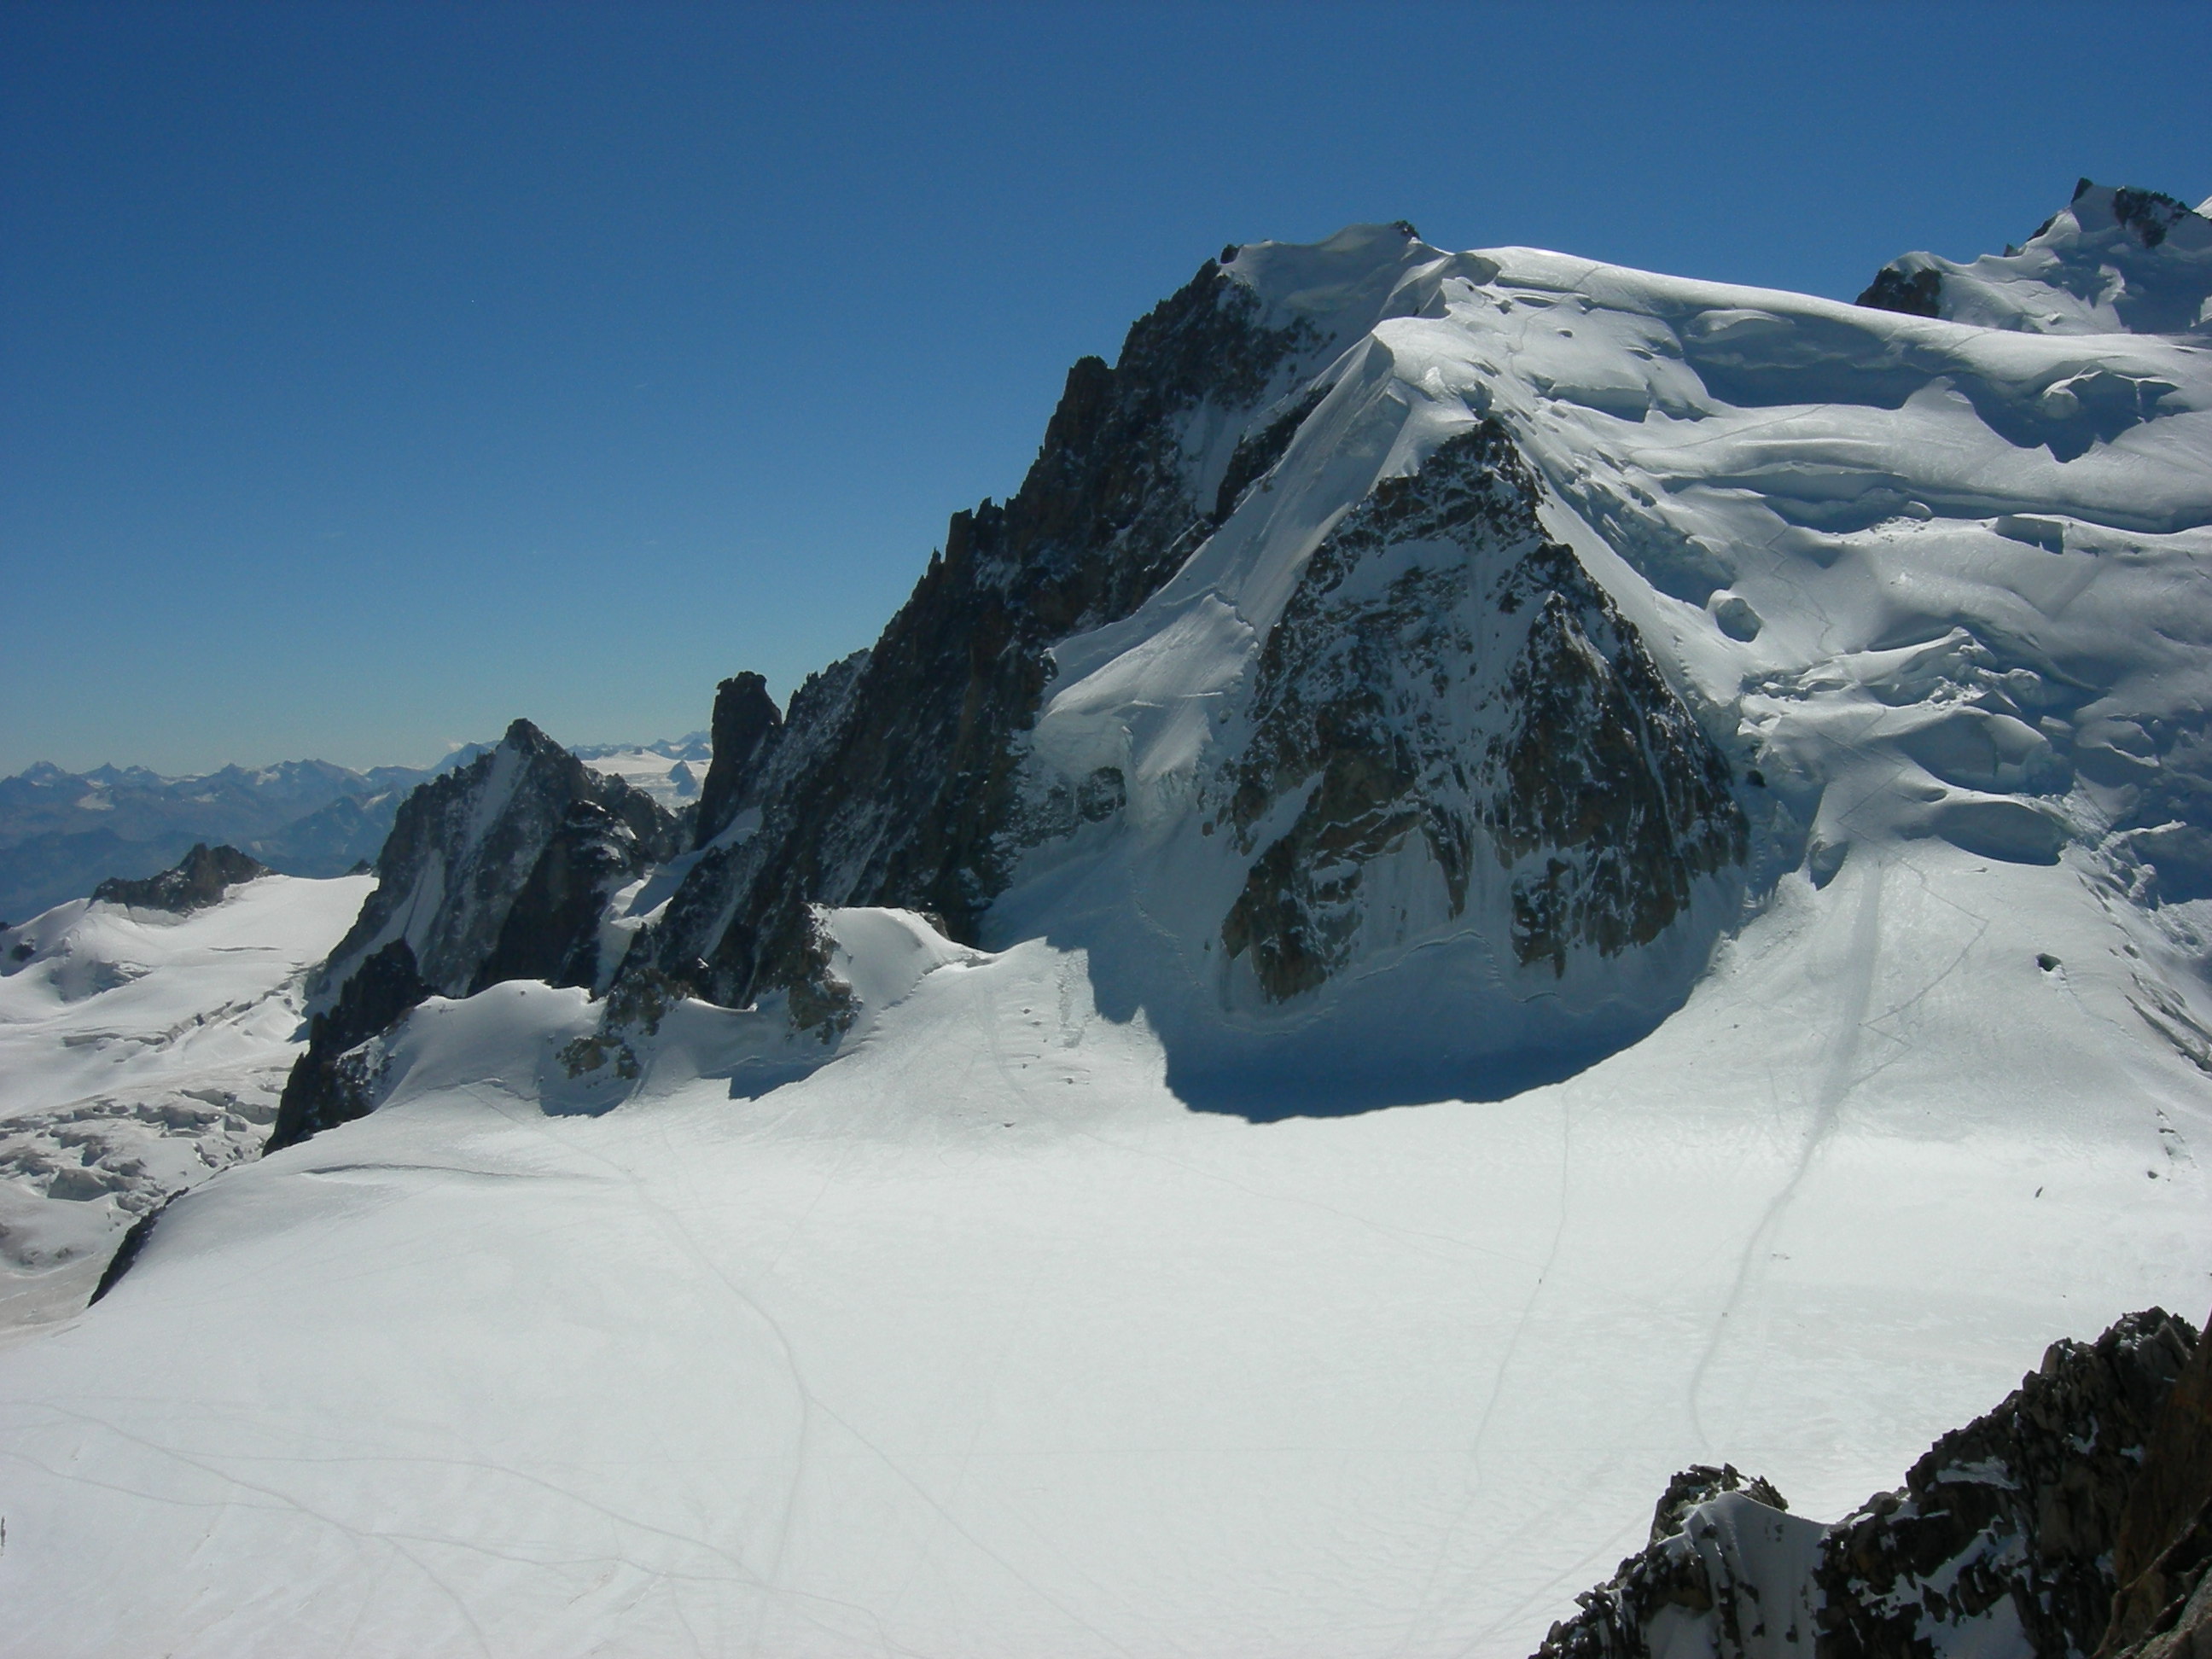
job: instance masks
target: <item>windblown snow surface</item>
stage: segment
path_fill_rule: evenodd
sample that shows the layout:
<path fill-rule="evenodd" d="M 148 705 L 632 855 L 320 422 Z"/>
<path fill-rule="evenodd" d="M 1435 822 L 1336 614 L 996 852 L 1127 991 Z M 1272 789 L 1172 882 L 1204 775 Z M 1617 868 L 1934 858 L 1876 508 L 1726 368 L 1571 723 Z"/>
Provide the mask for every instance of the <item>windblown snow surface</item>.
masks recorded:
<path fill-rule="evenodd" d="M 271 875 L 243 885 L 214 908 L 186 916 L 79 899 L 16 928 L 0 930 L 0 1343 L 82 1307 L 125 1227 L 211 1173 L 256 1155 L 270 1131 L 301 1022 L 306 976 L 338 940 L 374 883 L 362 877 L 312 881 Z"/>
<path fill-rule="evenodd" d="M 214 1178 L 170 1207 L 136 1267 L 98 1306 L 0 1354 L 0 1650 L 27 1654 L 1520 1656 L 1642 1536 L 1668 1475 L 1701 1458 L 1765 1473 L 1803 1514 L 1839 1515 L 2008 1390 L 2049 1343 L 2153 1302 L 2197 1316 L 2212 1290 L 2204 939 L 2212 884 L 2185 817 L 2203 709 L 2212 686 L 2212 371 L 2201 336 L 2006 331 L 1658 276 L 1522 249 L 1453 255 L 1366 229 L 1315 247 L 1247 247 L 1230 269 L 1338 345 L 1322 401 L 1276 470 L 1137 617 L 1062 648 L 1035 764 L 1124 769 L 1127 811 L 1032 857 L 973 951 L 902 911 L 830 917 L 860 1018 L 828 1047 L 760 1010 L 679 1005 L 641 1046 L 635 1082 L 571 1079 L 555 1056 L 596 1022 L 586 994 L 520 982 L 421 1007 L 389 1043 L 386 1103 L 370 1117 Z M 1641 1040 L 1540 1087 L 1340 1114 L 1203 1110 L 1171 1085 L 1170 1046 L 1203 1040 L 1111 964 L 1204 948 L 1189 817 L 1220 718 L 1307 555 L 1349 505 L 1485 413 L 1504 422 L 1549 486 L 1547 514 L 1732 756 L 1765 780 L 1747 904 Z M 1372 1069 L 1416 1072 L 1455 1014 L 1413 951 L 1328 998 L 1366 996 Z"/>

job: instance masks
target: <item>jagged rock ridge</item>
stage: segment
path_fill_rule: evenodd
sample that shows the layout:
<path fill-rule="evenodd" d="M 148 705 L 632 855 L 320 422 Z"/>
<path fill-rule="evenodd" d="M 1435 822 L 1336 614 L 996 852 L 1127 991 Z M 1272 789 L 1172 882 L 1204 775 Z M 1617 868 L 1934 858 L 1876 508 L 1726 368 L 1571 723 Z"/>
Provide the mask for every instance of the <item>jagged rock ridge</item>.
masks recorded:
<path fill-rule="evenodd" d="M 309 1046 L 289 1078 L 269 1147 L 278 1149 L 370 1109 L 377 1055 L 363 1048 L 428 995 L 465 996 L 506 978 L 532 978 L 567 986 L 599 983 L 614 964 L 602 962 L 602 927 L 616 887 L 679 851 L 683 822 L 627 783 L 595 774 L 526 720 L 514 721 L 498 746 L 465 767 L 421 786 L 403 805 L 377 863 L 378 885 L 314 981 Z"/>
<path fill-rule="evenodd" d="M 700 830 L 720 834 L 741 799 L 757 802 L 760 826 L 724 855 L 701 860 L 633 959 L 718 1000 L 737 1002 L 805 971 L 811 905 L 903 905 L 941 916 L 957 938 L 974 938 L 983 910 L 1006 881 L 1020 733 L 1030 724 L 1053 671 L 1046 648 L 1060 637 L 1126 616 L 1170 576 L 1206 534 L 1237 477 L 1254 476 L 1296 427 L 1278 418 L 1224 465 L 1208 500 L 1201 428 L 1242 429 L 1294 354 L 1314 344 L 1310 329 L 1263 322 L 1253 291 L 1208 260 L 1191 283 L 1133 325 L 1114 367 L 1089 356 L 1073 368 L 1035 465 L 1012 500 L 954 514 L 943 547 L 873 649 L 799 695 L 781 726 L 769 722 L 749 689 L 732 728 L 760 734 L 726 770 L 719 702 L 715 772 L 709 775 Z M 797 745 L 804 763 L 778 761 Z"/>
<path fill-rule="evenodd" d="M 1234 769 L 1228 816 L 1242 850 L 1261 850 L 1221 930 L 1231 957 L 1250 951 L 1261 985 L 1278 1000 L 1314 988 L 1347 963 L 1361 912 L 1352 901 L 1365 866 L 1419 833 L 1443 877 L 1450 918 L 1465 913 L 1474 860 L 1486 854 L 1509 873 L 1512 950 L 1523 965 L 1540 960 L 1563 973 L 1569 949 L 1584 944 L 1608 955 L 1653 940 L 1687 902 L 1694 880 L 1744 856 L 1747 830 L 1723 759 L 1660 675 L 1637 635 L 1566 548 L 1546 537 L 1535 514 L 1541 489 L 1501 423 L 1488 418 L 1441 444 L 1417 473 L 1382 481 L 1314 553 L 1260 656 L 1254 697 L 1255 738 Z M 1303 798 L 1294 821 L 1269 843 L 1261 829 L 1291 795 Z"/>
<path fill-rule="evenodd" d="M 181 915 L 218 902 L 229 887 L 272 873 L 267 867 L 228 844 L 211 848 L 204 842 L 196 844 L 173 868 L 143 880 L 109 878 L 93 890 L 93 899 L 137 908 L 159 909 Z"/>
<path fill-rule="evenodd" d="M 1791 871 L 1831 880 L 1854 837 L 1936 836 L 1980 857 L 2049 864 L 2076 836 L 2157 838 L 2161 883 L 2186 885 L 2186 812 L 2067 797 L 2124 706 L 2100 702 L 2098 649 L 1952 604 L 1942 582 L 1865 581 L 1817 605 L 1805 597 L 1836 561 L 1889 559 L 1909 538 L 2039 586 L 2015 562 L 2190 531 L 2194 497 L 2169 489 L 2154 510 L 2106 501 L 2123 443 L 2166 468 L 2182 453 L 2173 395 L 2191 372 L 2160 339 L 2084 364 L 2078 350 L 1785 296 L 1590 268 L 1524 249 L 1447 255 L 1398 227 L 1358 227 L 1316 246 L 1236 246 L 1132 328 L 1118 362 L 1076 364 L 1021 490 L 962 514 L 876 645 L 813 678 L 779 711 L 757 675 L 737 674 L 717 692 L 713 762 L 679 852 L 665 860 L 625 841 L 612 807 L 578 808 L 554 854 L 490 858 L 483 893 L 425 866 L 380 896 L 343 952 L 357 963 L 404 931 L 416 979 L 450 995 L 514 975 L 623 988 L 593 1054 L 623 1054 L 623 1013 L 693 996 L 736 1008 L 781 992 L 811 1007 L 827 912 L 903 908 L 975 944 L 1042 935 L 1085 951 L 1103 998 L 1225 1075 L 1295 1037 L 1334 1065 L 1386 1023 L 1437 1068 L 1405 1091 L 1513 1090 L 1633 1041 L 1682 1004 L 1719 938 Z M 2096 307 L 2011 328 L 2060 332 L 2148 320 L 2199 276 L 2194 215 L 2088 188 L 2002 279 L 2013 300 L 2061 304 L 2087 262 L 2119 261 Z M 1988 510 L 2047 497 L 2058 462 L 2071 514 Z M 1846 436 L 1790 436 L 1808 408 Z"/>
<path fill-rule="evenodd" d="M 2212 1497 L 2212 1435 L 2205 1423 L 2207 1343 L 2185 1322 L 2156 1309 L 2124 1317 L 2094 1343 L 2061 1340 L 1996 1409 L 1940 1439 L 1908 1472 L 1905 1484 L 1829 1527 L 1790 1516 L 1772 1486 L 1727 1470 L 1692 1469 L 1678 1477 L 1660 1504 L 1650 1544 L 1605 1583 L 1577 1597 L 1581 1612 L 1553 1626 L 1536 1659 L 1662 1659 L 1689 1644 L 1719 1659 L 1798 1653 L 1820 1659 L 1930 1659 L 1953 1651 L 1996 1659 L 2079 1659 L 2122 1650 L 2106 1642 L 2118 1589 L 2144 1585 L 2124 1640 L 2162 1620 L 2169 1632 L 2202 1579 L 2202 1529 L 2168 1547 Z M 2144 1583 L 2154 1560 L 2172 1568 Z"/>

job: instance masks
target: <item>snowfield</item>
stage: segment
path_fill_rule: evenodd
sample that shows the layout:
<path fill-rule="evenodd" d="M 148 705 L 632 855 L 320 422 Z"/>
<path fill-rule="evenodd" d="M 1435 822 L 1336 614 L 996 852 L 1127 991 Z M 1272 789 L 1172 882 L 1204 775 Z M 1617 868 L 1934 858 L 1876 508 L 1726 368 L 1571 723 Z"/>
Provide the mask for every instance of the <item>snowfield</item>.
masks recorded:
<path fill-rule="evenodd" d="M 1030 848 L 971 949 L 913 912 L 849 907 L 823 916 L 852 1022 L 797 1030 L 781 990 L 743 1011 L 685 1000 L 628 1036 L 635 1074 L 574 1063 L 607 1006 L 532 981 L 426 1002 L 374 1045 L 379 1109 L 189 1191 L 97 1307 L 65 1316 L 96 1268 L 15 1262 L 45 1322 L 0 1353 L 0 1652 L 33 1656 L 1144 1656 L 1516 1659 L 1644 1537 L 1672 1473 L 1726 1459 L 1825 1521 L 1893 1482 L 1936 1435 L 1994 1406 L 2046 1346 L 2154 1303 L 2197 1320 L 2212 1303 L 2212 992 L 2204 970 L 2212 915 L 2212 369 L 2200 292 L 2211 228 L 2183 216 L 2143 291 L 2173 332 L 2135 332 L 2111 191 L 2082 196 L 2020 256 L 1942 270 L 1959 321 L 1658 276 L 1522 249 L 1445 254 L 1389 226 L 1243 250 L 1225 267 L 1309 341 L 1288 447 L 1133 616 L 1065 641 L 1023 763 L 1039 796 L 1115 773 L 1117 805 Z M 1252 740 L 1261 649 L 1318 551 L 1364 500 L 1489 419 L 1541 475 L 1543 532 L 1570 547 L 1740 778 L 1747 852 L 1635 961 L 1589 946 L 1514 960 L 1407 838 L 1369 859 L 1344 927 L 1352 965 L 1318 988 L 1267 1001 L 1219 930 L 1249 860 L 1228 851 L 1225 770 Z M 231 1066 L 265 1080 L 290 1059 L 299 974 L 343 933 L 368 884 L 263 881 L 177 926 L 64 907 L 21 930 L 33 958 L 0 986 L 9 1121 Z M 1346 604 L 1465 554 L 1404 541 L 1346 566 Z M 1182 440 L 1210 493 L 1239 444 L 1200 422 Z M 1596 1011 L 1611 1044 L 1527 1055 Z M 1490 703 L 1436 703 L 1480 739 Z"/>
<path fill-rule="evenodd" d="M 559 1116 L 540 1103 L 554 1049 L 588 1025 L 582 994 L 514 984 L 417 1013 L 392 1102 L 369 1120 L 222 1176 L 172 1207 L 139 1264 L 99 1307 L 0 1364 L 9 1651 L 27 1653 L 1519 1654 L 1642 1536 L 1652 1498 L 1674 1468 L 1701 1457 L 1764 1470 L 1804 1514 L 1834 1516 L 1889 1480 L 1939 1432 L 1994 1403 L 2051 1340 L 2148 1303 L 2197 1308 L 2212 1286 L 2203 1078 L 2128 1006 L 2154 943 L 2071 870 L 1982 861 L 1936 842 L 1850 862 L 1824 892 L 1795 878 L 1657 1034 L 1569 1082 L 1505 1100 L 1262 1123 L 1188 1110 L 1164 1089 L 1159 1046 L 1091 1009 L 1082 960 L 1034 941 L 992 957 L 953 952 L 811 1076 L 748 1099 L 685 1063 L 749 1018 L 695 1006 L 619 1110 Z"/>
<path fill-rule="evenodd" d="M 307 973 L 336 944 L 374 883 L 364 877 L 313 881 L 272 875 L 236 890 L 224 904 L 187 917 L 79 899 L 0 934 L 0 1343 L 21 1328 L 76 1314 L 97 1281 L 124 1229 L 169 1196 L 259 1151 L 295 1053 Z"/>

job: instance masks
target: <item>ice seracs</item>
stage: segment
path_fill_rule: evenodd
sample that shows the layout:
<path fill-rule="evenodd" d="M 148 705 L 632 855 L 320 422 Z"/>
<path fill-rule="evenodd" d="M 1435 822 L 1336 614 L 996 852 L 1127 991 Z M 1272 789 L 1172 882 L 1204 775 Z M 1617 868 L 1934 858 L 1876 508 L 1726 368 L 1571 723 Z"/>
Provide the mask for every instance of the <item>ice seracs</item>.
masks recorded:
<path fill-rule="evenodd" d="M 0 934 L 0 1337 L 76 1312 L 125 1230 L 172 1195 L 261 1152 L 297 1044 L 307 978 L 343 933 L 372 886 L 365 877 L 311 881 L 264 873 L 198 905 L 148 907 L 102 899 L 73 901 Z"/>
<path fill-rule="evenodd" d="M 322 982 L 310 1073 L 339 1107 L 174 1203 L 99 1309 L 0 1364 L 11 1620 L 41 1653 L 424 1649 L 468 1626 L 489 1652 L 1525 1654 L 1605 1565 L 1644 1545 L 1650 1496 L 1689 1464 L 1759 1469 L 1809 1517 L 1837 1516 L 2003 1392 L 2057 1334 L 2088 1337 L 2133 1308 L 2201 1308 L 2212 1251 L 2202 1145 L 2212 1064 L 2212 374 L 2194 325 L 2157 332 L 2135 301 L 2186 287 L 2193 229 L 2084 195 L 2006 293 L 2064 318 L 2076 242 L 2120 272 L 2111 333 L 2006 327 L 1634 271 L 1533 249 L 1437 250 L 1401 223 L 1229 251 L 1069 380 L 1023 489 L 962 514 L 875 647 L 817 674 L 780 710 L 742 673 L 717 696 L 713 760 L 689 817 L 647 812 L 529 728 L 416 801 Z M 1722 1492 L 1739 1556 L 1798 1546 Z"/>

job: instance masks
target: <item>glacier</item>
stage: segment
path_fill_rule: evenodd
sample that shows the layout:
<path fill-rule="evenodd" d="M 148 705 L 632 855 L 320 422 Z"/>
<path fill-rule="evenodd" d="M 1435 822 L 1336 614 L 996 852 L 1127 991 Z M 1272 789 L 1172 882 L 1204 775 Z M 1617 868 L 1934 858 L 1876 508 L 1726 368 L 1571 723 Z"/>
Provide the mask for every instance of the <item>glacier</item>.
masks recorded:
<path fill-rule="evenodd" d="M 2212 1121 L 2212 864 L 2204 715 L 2212 672 L 2212 388 L 2206 221 L 2090 185 L 2019 252 L 1970 265 L 1899 260 L 1902 310 L 1668 277 L 1531 249 L 1436 250 L 1401 224 L 1224 251 L 1108 371 L 1078 370 L 1024 495 L 963 516 L 885 641 L 714 745 L 716 819 L 601 885 L 591 971 L 483 978 L 565 808 L 539 799 L 527 843 L 456 773 L 438 848 L 334 884 L 265 878 L 175 924 L 79 902 L 6 933 L 0 1029 L 11 1085 L 76 1098 L 93 1054 L 184 1079 L 180 1022 L 247 999 L 204 976 L 234 944 L 262 950 L 253 1063 L 289 1064 L 301 1014 L 336 1008 L 358 951 L 311 975 L 362 910 L 362 945 L 441 939 L 411 1012 L 347 1051 L 362 1112 L 195 1184 L 95 1308 L 70 1311 L 87 1268 L 11 1261 L 27 1287 L 0 1363 L 1 1649 L 27 1653 L 1523 1654 L 1642 1536 L 1651 1495 L 1694 1458 L 1761 1470 L 1808 1516 L 1836 1516 L 2009 1387 L 2049 1343 L 2155 1302 L 2194 1316 L 2212 1291 L 2212 1218 L 2199 1152 Z M 452 913 L 419 872 L 468 869 L 476 911 Z M 514 734 L 473 770 L 511 779 L 533 740 Z"/>

